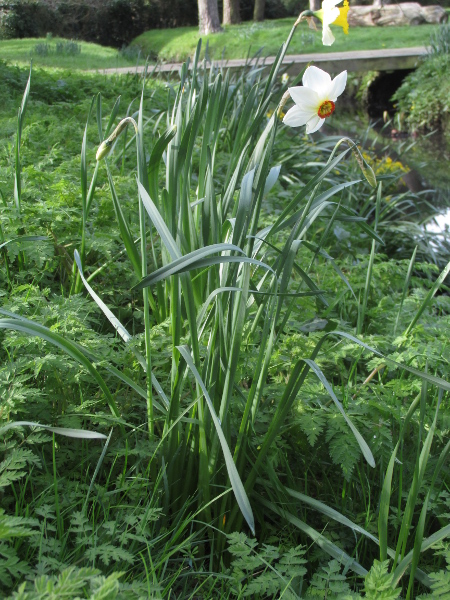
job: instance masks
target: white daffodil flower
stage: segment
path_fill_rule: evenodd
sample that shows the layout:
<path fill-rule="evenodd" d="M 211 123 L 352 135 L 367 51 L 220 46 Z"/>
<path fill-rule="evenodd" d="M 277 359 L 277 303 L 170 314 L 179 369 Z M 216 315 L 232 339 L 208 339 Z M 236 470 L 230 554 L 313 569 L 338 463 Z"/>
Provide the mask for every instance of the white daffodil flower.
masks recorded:
<path fill-rule="evenodd" d="M 341 26 L 346 34 L 348 34 L 348 28 L 347 15 L 349 8 L 349 4 L 348 0 L 345 0 L 343 5 L 340 9 L 336 6 L 343 0 L 323 0 L 321 9 L 313 13 L 322 23 L 323 27 L 322 32 L 322 39 L 323 45 L 331 46 L 335 40 L 335 38 L 330 27 L 331 24 Z"/>
<path fill-rule="evenodd" d="M 307 68 L 303 76 L 303 86 L 294 87 L 288 89 L 290 95 L 295 104 L 286 114 L 283 121 L 287 126 L 295 127 L 306 125 L 306 133 L 312 133 L 318 130 L 322 126 L 324 122 L 335 110 L 335 102 L 338 96 L 342 94 L 345 88 L 347 80 L 347 71 L 343 71 L 332 80 L 329 74 L 314 66 Z"/>

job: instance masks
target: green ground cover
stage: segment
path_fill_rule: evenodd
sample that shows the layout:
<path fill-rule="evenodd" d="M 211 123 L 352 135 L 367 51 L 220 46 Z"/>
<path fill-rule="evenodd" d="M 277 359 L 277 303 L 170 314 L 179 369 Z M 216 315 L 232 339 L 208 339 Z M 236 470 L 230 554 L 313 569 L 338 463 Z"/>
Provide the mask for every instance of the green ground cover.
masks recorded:
<path fill-rule="evenodd" d="M 34 65 L 59 68 L 88 70 L 128 66 L 135 64 L 134 58 L 130 59 L 124 56 L 115 49 L 101 46 L 97 44 L 84 42 L 73 42 L 80 47 L 81 52 L 73 54 L 67 51 L 67 40 L 60 38 L 24 38 L 26 39 L 0 40 L 0 57 L 14 64 L 29 65 L 32 59 Z M 58 53 L 58 44 L 61 48 Z"/>
<path fill-rule="evenodd" d="M 29 96 L 18 113 L 29 72 L 0 62 L 0 277 L 0 595 L 13 599 L 87 598 L 308 599 L 445 598 L 450 592 L 449 499 L 449 289 L 438 279 L 450 256 L 447 244 L 427 235 L 418 223 L 433 211 L 428 194 L 411 194 L 403 183 L 404 166 L 365 147 L 362 156 L 333 137 L 286 128 L 273 112 L 286 88 L 252 70 L 235 80 L 196 71 L 179 84 L 138 79 L 36 69 L 32 74 Z M 138 121 L 138 137 L 130 124 L 106 159 L 96 163 L 98 144 L 128 113 Z M 28 425 L 2 429 L 22 421 L 93 432 L 103 439 L 73 438 Z M 76 249 L 95 299 L 88 294 L 73 258 Z M 150 274 L 153 286 L 136 288 Z M 159 385 L 145 375 L 151 370 Z"/>
<path fill-rule="evenodd" d="M 289 54 L 320 52 L 330 52 L 422 46 L 428 44 L 430 35 L 439 26 L 431 25 L 392 27 L 353 27 L 346 36 L 339 26 L 333 30 L 336 40 L 332 47 L 323 47 L 321 39 L 321 33 L 310 30 L 304 22 L 297 29 L 289 49 Z M 280 46 L 286 39 L 292 26 L 292 19 L 281 19 L 259 23 L 246 23 L 226 27 L 223 33 L 205 36 L 204 41 L 208 42 L 210 55 L 217 59 L 223 56 L 228 59 L 245 58 L 249 49 L 252 54 L 262 48 L 264 57 L 276 55 Z M 196 27 L 183 27 L 183 28 L 149 31 L 136 38 L 132 44 L 141 47 L 143 55 L 167 61 L 185 59 L 193 56 L 198 40 L 198 31 Z"/>

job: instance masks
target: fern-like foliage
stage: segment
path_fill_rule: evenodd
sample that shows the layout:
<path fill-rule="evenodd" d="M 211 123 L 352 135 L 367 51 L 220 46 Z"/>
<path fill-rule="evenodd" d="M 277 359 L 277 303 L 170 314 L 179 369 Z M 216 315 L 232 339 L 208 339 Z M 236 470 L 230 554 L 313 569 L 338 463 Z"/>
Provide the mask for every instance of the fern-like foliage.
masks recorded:
<path fill-rule="evenodd" d="M 98 546 L 89 548 L 85 554 L 89 560 L 95 563 L 98 558 L 107 566 L 112 562 L 116 563 L 123 561 L 132 564 L 134 560 L 134 558 L 132 554 L 123 548 L 118 547 L 110 543 L 105 543 Z"/>
<path fill-rule="evenodd" d="M 28 474 L 28 465 L 39 465 L 40 462 L 30 449 L 24 448 L 15 448 L 0 464 L 0 490 L 5 488 L 15 481 L 19 480 L 23 477 Z"/>
<path fill-rule="evenodd" d="M 328 427 L 326 439 L 329 443 L 329 452 L 333 463 L 341 466 L 345 478 L 350 481 L 354 468 L 361 456 L 361 450 L 354 436 L 349 435 L 349 428 L 341 414 L 335 414 L 328 420 Z"/>
<path fill-rule="evenodd" d="M 244 533 L 234 533 L 229 536 L 228 541 L 230 554 L 234 557 L 231 566 L 231 574 L 233 581 L 231 592 L 233 596 L 258 599 L 278 597 L 279 594 L 290 600 L 296 600 L 300 597 L 296 592 L 299 581 L 306 573 L 304 554 L 305 550 L 301 545 L 286 551 L 279 547 L 263 544 L 259 549 L 257 540 L 248 538 Z"/>
<path fill-rule="evenodd" d="M 313 448 L 322 433 L 323 429 L 325 425 L 325 416 L 316 411 L 317 412 L 305 412 L 300 413 L 297 419 L 300 427 L 307 437 L 308 442 Z"/>
<path fill-rule="evenodd" d="M 37 532 L 30 527 L 36 524 L 36 520 L 6 515 L 4 510 L 0 508 L 0 590 L 9 588 L 13 583 L 31 572 L 29 565 L 24 561 L 19 559 L 16 549 L 12 546 L 11 542 L 16 539 L 34 535 Z"/>
<path fill-rule="evenodd" d="M 21 517 L 17 517 L 6 515 L 4 510 L 0 508 L 0 542 L 8 541 L 14 538 L 30 536 L 35 534 L 35 532 L 31 527 L 36 525 L 37 521 L 34 519 L 29 519 Z"/>
<path fill-rule="evenodd" d="M 20 560 L 15 549 L 7 544 L 0 542 L 0 591 L 3 589 L 7 589 L 12 586 L 13 582 L 18 580 L 31 573 L 30 566 L 24 561 Z"/>
<path fill-rule="evenodd" d="M 450 600 L 450 549 L 442 553 L 445 557 L 447 564 L 446 568 L 430 574 L 429 577 L 432 581 L 431 588 L 431 592 L 428 594 L 419 596 L 417 600 L 431 600 L 435 599 L 444 600 Z"/>
<path fill-rule="evenodd" d="M 450 600 L 450 570 L 448 567 L 446 571 L 442 570 L 438 572 L 430 574 L 430 578 L 432 581 L 432 585 L 431 587 L 432 593 L 426 596 L 421 596 L 421 598 L 425 598 L 429 599 L 434 598 L 442 600 Z"/>
<path fill-rule="evenodd" d="M 400 594 L 400 589 L 393 589 L 392 582 L 393 576 L 389 571 L 389 562 L 388 560 L 381 562 L 375 560 L 370 570 L 365 579 L 365 584 L 364 588 L 366 593 L 365 597 L 369 600 L 396 600 Z"/>
<path fill-rule="evenodd" d="M 311 581 L 306 594 L 306 598 L 313 598 L 327 600 L 350 598 L 356 599 L 360 596 L 353 595 L 344 575 L 341 574 L 341 566 L 339 562 L 335 560 L 331 560 L 326 566 L 323 566 L 313 574 Z"/>
<path fill-rule="evenodd" d="M 141 582 L 125 583 L 118 580 L 124 575 L 120 572 L 114 572 L 107 576 L 102 576 L 100 570 L 89 567 L 81 568 L 71 567 L 65 569 L 55 576 L 40 576 L 33 582 L 25 582 L 21 584 L 16 592 L 9 596 L 7 600 L 59 600 L 63 598 L 67 600 L 79 600 L 83 599 L 96 600 L 141 600 L 145 598 L 151 600 L 161 600 L 161 590 L 159 586 L 154 584 L 150 586 Z"/>

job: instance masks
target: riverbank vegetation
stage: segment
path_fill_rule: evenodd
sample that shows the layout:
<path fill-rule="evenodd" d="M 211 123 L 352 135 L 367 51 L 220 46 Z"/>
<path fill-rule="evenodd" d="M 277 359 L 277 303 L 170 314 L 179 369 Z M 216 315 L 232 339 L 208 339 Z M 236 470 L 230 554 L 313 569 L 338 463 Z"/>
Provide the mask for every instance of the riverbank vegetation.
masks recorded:
<path fill-rule="evenodd" d="M 3 597 L 19 599 L 54 598 L 352 598 L 443 598 L 450 593 L 449 497 L 449 299 L 444 277 L 450 269 L 447 242 L 429 238 L 418 222 L 434 212 L 426 193 L 412 194 L 403 183 L 404 167 L 345 140 L 286 128 L 277 115 L 285 89 L 274 68 L 269 77 L 252 68 L 238 77 L 183 68 L 180 84 L 70 72 L 28 71 L 0 63 L 0 193 L 1 328 L 0 491 L 0 584 Z M 125 115 L 136 119 L 116 140 L 110 156 L 95 161 L 98 146 Z"/>
<path fill-rule="evenodd" d="M 340 28 L 336 28 L 335 36 L 336 40 L 332 47 L 323 46 L 320 33 L 310 30 L 304 22 L 297 30 L 290 44 L 289 54 L 298 54 L 316 52 L 332 52 L 422 46 L 428 44 L 431 33 L 437 29 L 438 25 L 423 25 L 415 27 L 404 26 L 398 27 L 352 27 L 350 35 L 345 35 Z M 286 39 L 292 26 L 292 18 L 255 23 L 251 22 L 238 25 L 225 26 L 223 33 L 204 36 L 204 43 L 208 42 L 208 53 L 214 59 L 224 58 L 229 59 L 244 58 L 261 50 L 263 56 L 275 56 L 280 46 Z M 176 29 L 152 30 L 144 33 L 136 38 L 130 45 L 141 49 L 142 55 L 167 61 L 185 60 L 194 54 L 198 40 L 198 29 L 194 27 L 181 27 Z"/>
<path fill-rule="evenodd" d="M 440 26 L 432 36 L 430 46 L 430 52 L 417 69 L 407 76 L 393 98 L 397 105 L 397 110 L 403 117 L 406 124 L 411 130 L 422 131 L 437 129 L 445 132 L 448 138 L 450 131 L 450 82 L 449 78 L 450 66 L 450 25 L 446 24 Z"/>

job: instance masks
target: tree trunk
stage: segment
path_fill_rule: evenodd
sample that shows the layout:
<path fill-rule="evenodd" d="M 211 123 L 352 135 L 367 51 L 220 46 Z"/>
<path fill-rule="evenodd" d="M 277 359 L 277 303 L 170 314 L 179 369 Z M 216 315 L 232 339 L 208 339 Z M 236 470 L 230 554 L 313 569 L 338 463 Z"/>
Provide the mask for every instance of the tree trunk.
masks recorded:
<path fill-rule="evenodd" d="M 220 23 L 217 0 L 198 0 L 199 20 L 199 31 L 200 35 L 207 35 L 211 33 L 216 33 L 222 31 Z"/>
<path fill-rule="evenodd" d="M 241 22 L 240 13 L 240 0 L 223 0 L 223 25 L 237 24 Z"/>
<path fill-rule="evenodd" d="M 309 4 L 310 10 L 314 12 L 319 10 L 321 7 L 321 0 L 309 0 Z"/>
<path fill-rule="evenodd" d="M 265 4 L 265 0 L 255 0 L 254 10 L 253 17 L 254 21 L 263 21 L 264 19 Z"/>

